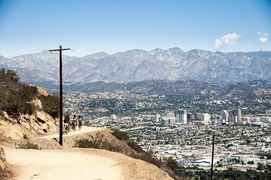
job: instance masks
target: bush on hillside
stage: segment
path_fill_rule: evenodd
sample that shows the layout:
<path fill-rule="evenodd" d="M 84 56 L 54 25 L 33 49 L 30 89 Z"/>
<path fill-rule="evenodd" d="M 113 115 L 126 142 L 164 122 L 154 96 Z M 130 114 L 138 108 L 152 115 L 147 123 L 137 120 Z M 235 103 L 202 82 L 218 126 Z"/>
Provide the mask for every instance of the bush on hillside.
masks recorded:
<path fill-rule="evenodd" d="M 74 147 L 83 148 L 90 148 L 99 149 L 103 149 L 111 151 L 118 152 L 119 150 L 118 148 L 105 141 L 99 140 L 84 139 L 80 139 L 78 140 L 77 140 L 74 146 Z"/>
<path fill-rule="evenodd" d="M 13 116 L 17 116 L 21 113 L 27 114 L 31 114 L 33 111 L 31 104 L 29 103 L 34 96 L 37 95 L 37 89 L 34 87 L 23 84 L 19 82 L 19 78 L 15 71 L 2 69 L 0 71 L 0 109 L 7 112 L 9 115 Z"/>
<path fill-rule="evenodd" d="M 17 117 L 21 114 L 33 114 L 34 110 L 31 101 L 34 97 L 38 95 L 38 90 L 36 87 L 27 85 L 20 82 L 19 83 L 19 78 L 15 71 L 10 70 L 0 69 L 0 110 L 7 112 L 8 114 L 9 115 L 16 118 Z M 40 96 L 41 101 L 43 105 L 43 107 L 45 111 L 46 112 L 54 117 L 58 116 L 59 107 L 58 109 L 58 97 L 48 95 L 50 96 Z"/>
<path fill-rule="evenodd" d="M 129 147 L 130 147 L 138 153 L 140 153 L 144 152 L 140 146 L 134 141 L 130 139 L 129 138 L 128 134 L 125 132 L 121 131 L 117 129 L 112 129 L 112 135 L 119 139 L 120 140 L 125 141 Z"/>
<path fill-rule="evenodd" d="M 40 150 L 41 148 L 36 144 L 30 143 L 32 142 L 26 141 L 28 142 L 23 142 L 17 145 L 16 148 L 19 149 L 33 149 Z"/>
<path fill-rule="evenodd" d="M 4 88 L 0 88 L 0 109 L 7 112 L 9 115 L 17 117 L 20 113 L 25 114 L 31 114 L 33 113 L 33 109 L 31 104 L 30 103 L 30 102 L 37 92 L 35 88 L 36 87 L 32 87 L 22 84 L 14 84 L 12 85 L 8 85 Z"/>
<path fill-rule="evenodd" d="M 15 71 L 12 70 L 0 69 L 0 82 L 18 82 L 19 80 L 19 78 Z"/>
<path fill-rule="evenodd" d="M 166 162 L 169 167 L 174 171 L 176 171 L 179 167 L 177 161 L 171 157 L 169 157 Z"/>
<path fill-rule="evenodd" d="M 127 143 L 128 145 L 138 153 L 140 153 L 144 152 L 144 151 L 136 142 L 132 140 L 128 140 Z"/>
<path fill-rule="evenodd" d="M 81 140 L 77 140 L 74 146 L 74 147 L 85 148 L 97 148 L 97 149 L 99 148 L 99 144 L 96 144 L 92 141 L 88 139 L 79 139 Z"/>
<path fill-rule="evenodd" d="M 129 139 L 129 137 L 127 133 L 119 130 L 117 129 L 112 129 L 112 135 L 119 139 L 120 140 L 128 141 Z"/>
<path fill-rule="evenodd" d="M 40 96 L 39 98 L 41 101 L 43 106 L 43 110 L 47 113 L 51 115 L 52 117 L 57 118 L 59 115 L 59 97 L 50 95 L 46 96 Z"/>

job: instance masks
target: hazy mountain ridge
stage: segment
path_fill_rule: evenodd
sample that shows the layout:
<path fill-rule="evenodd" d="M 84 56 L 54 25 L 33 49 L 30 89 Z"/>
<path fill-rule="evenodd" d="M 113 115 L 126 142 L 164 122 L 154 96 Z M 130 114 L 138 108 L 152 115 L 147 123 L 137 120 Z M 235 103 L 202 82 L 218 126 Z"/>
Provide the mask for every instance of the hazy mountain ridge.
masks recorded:
<path fill-rule="evenodd" d="M 207 51 L 203 50 L 192 50 L 185 52 L 176 47 L 165 50 L 163 49 L 155 49 L 148 51 L 137 49 L 120 52 L 113 54 L 109 54 L 101 52 L 81 57 L 64 56 L 63 65 L 63 69 L 65 82 L 83 84 L 101 81 L 106 82 L 112 82 L 123 83 L 150 80 L 195 80 L 207 82 L 219 82 L 223 83 L 232 82 L 239 82 L 253 80 L 271 80 L 271 52 L 267 51 L 249 52 L 232 52 L 228 53 Z M 44 51 L 40 53 L 27 54 L 10 58 L 0 57 L 0 67 L 10 68 L 17 70 L 23 80 L 32 83 L 50 81 L 54 82 L 58 80 L 58 55 Z"/>

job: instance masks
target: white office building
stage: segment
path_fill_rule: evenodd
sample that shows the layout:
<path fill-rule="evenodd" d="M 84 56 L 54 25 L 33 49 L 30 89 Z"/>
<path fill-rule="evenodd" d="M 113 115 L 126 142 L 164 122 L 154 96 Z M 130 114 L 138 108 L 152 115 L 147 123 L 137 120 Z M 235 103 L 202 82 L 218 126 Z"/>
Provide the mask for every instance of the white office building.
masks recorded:
<path fill-rule="evenodd" d="M 187 111 L 185 110 L 179 110 L 175 112 L 176 123 L 185 124 L 187 124 Z"/>
<path fill-rule="evenodd" d="M 203 124 L 207 125 L 211 123 L 211 118 L 210 114 L 206 113 L 201 113 L 197 115 L 199 116 L 198 117 L 200 121 L 202 121 Z"/>
<path fill-rule="evenodd" d="M 163 124 L 167 126 L 170 125 L 174 125 L 176 122 L 176 120 L 174 112 L 169 112 L 164 116 L 162 117 L 163 123 Z"/>
<path fill-rule="evenodd" d="M 219 121 L 219 125 L 226 124 L 230 123 L 229 122 L 229 114 L 227 110 L 223 110 L 221 113 L 221 120 Z"/>
<path fill-rule="evenodd" d="M 242 114 L 241 109 L 238 105 L 237 114 L 237 123 L 241 123 Z"/>

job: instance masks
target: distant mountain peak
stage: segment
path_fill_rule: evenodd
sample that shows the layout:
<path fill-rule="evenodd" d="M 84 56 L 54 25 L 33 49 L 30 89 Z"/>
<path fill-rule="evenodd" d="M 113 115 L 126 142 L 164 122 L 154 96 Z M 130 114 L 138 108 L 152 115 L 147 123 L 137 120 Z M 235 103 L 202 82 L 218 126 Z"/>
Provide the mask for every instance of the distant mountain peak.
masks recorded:
<path fill-rule="evenodd" d="M 81 57 L 84 58 L 92 58 L 96 59 L 100 58 L 104 58 L 108 56 L 109 56 L 111 55 L 105 52 L 97 52 L 92 54 L 91 54 Z"/>
<path fill-rule="evenodd" d="M 173 48 L 165 49 L 158 48 L 150 50 L 134 49 L 112 54 L 108 54 L 104 52 L 100 52 L 81 57 L 64 56 L 63 63 L 64 61 L 64 81 L 71 83 L 85 83 L 101 81 L 106 82 L 126 82 L 165 79 L 163 80 L 186 80 L 188 79 L 211 82 L 239 82 L 251 80 L 271 80 L 271 51 L 247 52 L 215 52 L 197 49 L 193 49 L 185 52 L 178 47 Z M 8 58 L 0 57 L 0 67 L 10 68 L 16 70 L 24 80 L 33 83 L 41 81 L 58 81 L 58 57 L 55 53 L 51 53 L 47 51 L 43 51 L 39 53 L 26 54 L 12 58 Z"/>

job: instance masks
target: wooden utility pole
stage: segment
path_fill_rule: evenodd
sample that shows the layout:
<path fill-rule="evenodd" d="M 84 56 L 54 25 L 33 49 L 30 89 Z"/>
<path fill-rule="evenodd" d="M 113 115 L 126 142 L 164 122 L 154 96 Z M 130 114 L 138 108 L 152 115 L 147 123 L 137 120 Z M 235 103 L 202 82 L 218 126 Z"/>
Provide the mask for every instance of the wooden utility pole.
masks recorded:
<path fill-rule="evenodd" d="M 211 165 L 211 178 L 209 179 L 213 180 L 213 167 L 214 161 L 213 163 L 214 159 L 214 146 L 215 134 L 213 134 L 212 139 L 212 152 Z"/>
<path fill-rule="evenodd" d="M 63 78 L 62 69 L 62 51 L 71 50 L 70 48 L 62 48 L 62 46 L 58 46 L 60 47 L 57 49 L 52 49 L 48 51 L 52 52 L 56 51 L 59 52 L 59 96 L 60 100 L 59 105 L 60 112 L 59 123 L 59 143 L 62 147 L 63 143 L 63 80 L 62 76 Z"/>

